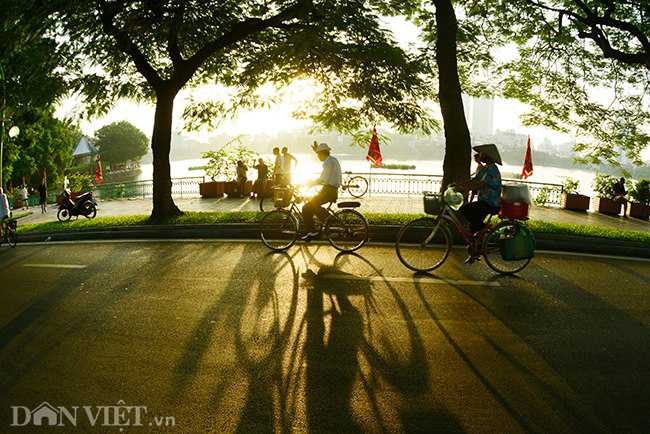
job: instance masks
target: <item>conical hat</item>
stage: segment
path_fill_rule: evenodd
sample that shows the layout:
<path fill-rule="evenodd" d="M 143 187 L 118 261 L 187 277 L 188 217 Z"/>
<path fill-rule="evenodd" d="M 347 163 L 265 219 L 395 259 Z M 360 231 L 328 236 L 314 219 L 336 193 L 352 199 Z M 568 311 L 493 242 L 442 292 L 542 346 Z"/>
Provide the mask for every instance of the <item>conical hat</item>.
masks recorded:
<path fill-rule="evenodd" d="M 498 164 L 502 165 L 502 160 L 498 150 L 495 144 L 484 144 L 482 145 L 478 145 L 473 147 L 474 150 L 478 152 L 482 152 L 491 157 L 494 162 Z"/>

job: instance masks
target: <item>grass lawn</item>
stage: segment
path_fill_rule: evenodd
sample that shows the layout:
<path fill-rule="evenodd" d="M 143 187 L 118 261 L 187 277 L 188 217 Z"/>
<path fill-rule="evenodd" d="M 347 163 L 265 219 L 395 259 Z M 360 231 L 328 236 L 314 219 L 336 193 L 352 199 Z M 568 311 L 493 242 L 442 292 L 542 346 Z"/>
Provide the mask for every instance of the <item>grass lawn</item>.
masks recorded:
<path fill-rule="evenodd" d="M 573 224 L 554 223 L 539 221 L 529 221 L 529 226 L 534 233 L 543 233 L 612 239 L 650 243 L 650 232 L 621 230 L 607 227 Z M 134 215 L 136 216 L 112 217 L 101 217 L 93 219 L 82 218 L 65 222 L 51 222 L 23 225 L 18 224 L 18 233 L 44 232 L 85 228 L 98 228 L 160 224 L 159 222 L 151 222 L 148 215 Z M 182 216 L 162 223 L 164 224 L 175 225 L 246 223 L 257 223 L 265 213 L 253 211 L 244 212 L 187 212 Z M 410 214 L 367 213 L 365 215 L 371 225 L 402 225 L 421 216 Z"/>

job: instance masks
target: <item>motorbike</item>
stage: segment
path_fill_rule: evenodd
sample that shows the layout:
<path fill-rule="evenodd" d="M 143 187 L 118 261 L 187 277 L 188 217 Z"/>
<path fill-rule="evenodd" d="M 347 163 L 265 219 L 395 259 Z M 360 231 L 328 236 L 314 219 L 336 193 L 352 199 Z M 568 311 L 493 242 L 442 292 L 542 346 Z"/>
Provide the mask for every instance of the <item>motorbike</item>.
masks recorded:
<path fill-rule="evenodd" d="M 77 197 L 75 201 L 72 200 L 70 190 L 64 190 L 64 197 L 62 202 L 59 206 L 57 214 L 58 221 L 67 221 L 73 216 L 78 216 L 82 215 L 87 218 L 93 218 L 96 216 L 97 206 L 95 199 L 93 197 L 92 192 L 85 193 Z"/>

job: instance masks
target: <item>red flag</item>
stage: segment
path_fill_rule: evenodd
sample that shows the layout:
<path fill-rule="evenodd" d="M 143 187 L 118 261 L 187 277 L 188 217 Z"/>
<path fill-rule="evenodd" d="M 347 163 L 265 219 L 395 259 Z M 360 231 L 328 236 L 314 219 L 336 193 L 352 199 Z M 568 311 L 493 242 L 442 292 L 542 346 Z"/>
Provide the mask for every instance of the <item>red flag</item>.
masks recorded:
<path fill-rule="evenodd" d="M 11 181 L 10 179 L 9 186 L 9 191 L 10 193 L 13 189 L 12 179 Z"/>
<path fill-rule="evenodd" d="M 45 182 L 45 185 L 47 185 L 47 180 L 46 182 L 47 177 L 46 173 L 46 169 L 44 166 L 44 176 L 43 178 Z"/>
<path fill-rule="evenodd" d="M 522 178 L 525 179 L 532 175 L 533 173 L 533 167 L 531 151 L 531 147 L 530 136 L 528 136 L 527 148 L 525 158 L 522 174 Z"/>
<path fill-rule="evenodd" d="M 376 133 L 376 129 L 377 128 L 373 127 L 372 139 L 367 153 L 366 160 L 370 161 L 378 167 L 382 165 L 382 158 L 378 138 Z"/>
<path fill-rule="evenodd" d="M 100 159 L 100 155 L 98 152 L 98 157 L 96 170 L 95 179 L 98 184 L 101 184 L 103 180 L 103 174 Z"/>

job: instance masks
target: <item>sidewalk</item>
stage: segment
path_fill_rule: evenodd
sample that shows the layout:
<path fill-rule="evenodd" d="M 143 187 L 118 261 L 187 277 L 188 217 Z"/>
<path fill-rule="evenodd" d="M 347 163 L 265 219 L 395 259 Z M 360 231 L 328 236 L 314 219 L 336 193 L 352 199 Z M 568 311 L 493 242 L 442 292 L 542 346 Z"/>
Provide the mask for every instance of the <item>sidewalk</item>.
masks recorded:
<path fill-rule="evenodd" d="M 605 215 L 593 212 L 587 213 L 563 210 L 558 208 L 532 207 L 530 213 L 530 219 L 550 222 L 580 224 L 610 227 L 617 229 L 650 232 L 650 222 L 642 220 Z M 175 202 L 180 209 L 184 211 L 220 212 L 235 211 L 259 211 L 259 202 L 254 199 L 238 199 L 222 198 L 202 199 L 198 197 L 190 198 L 174 198 Z M 362 212 L 369 213 L 398 213 L 419 214 L 423 212 L 423 205 L 421 196 L 397 196 L 393 197 L 381 196 L 360 198 Z M 97 217 L 122 216 L 145 214 L 150 214 L 152 210 L 152 199 L 122 199 L 106 201 L 98 201 Z M 39 208 L 30 209 L 33 214 L 19 219 L 20 225 L 56 221 L 57 206 L 49 205 L 45 214 L 41 214 Z M 19 209 L 14 211 L 14 215 L 26 212 Z M 348 200 L 345 195 L 341 200 Z"/>

